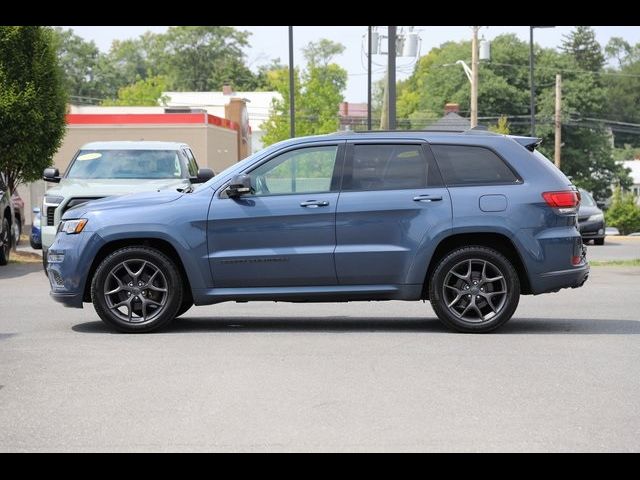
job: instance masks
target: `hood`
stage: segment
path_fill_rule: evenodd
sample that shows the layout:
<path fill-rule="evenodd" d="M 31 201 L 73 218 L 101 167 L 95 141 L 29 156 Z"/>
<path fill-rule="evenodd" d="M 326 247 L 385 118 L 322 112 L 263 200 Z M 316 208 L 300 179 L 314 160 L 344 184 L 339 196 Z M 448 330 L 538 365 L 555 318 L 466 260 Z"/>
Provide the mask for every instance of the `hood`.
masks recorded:
<path fill-rule="evenodd" d="M 172 189 L 188 185 L 189 181 L 183 178 L 171 179 L 71 179 L 63 178 L 58 186 L 48 189 L 46 194 L 53 195 L 59 195 L 66 198 L 71 197 L 124 195 L 132 193 Z"/>
<path fill-rule="evenodd" d="M 172 189 L 170 190 L 164 190 L 131 194 L 119 196 L 114 196 L 89 202 L 67 210 L 63 216 L 63 219 L 76 218 L 83 217 L 87 212 L 109 210 L 122 208 L 135 207 L 155 206 L 166 203 L 172 202 L 183 196 L 184 194 Z"/>

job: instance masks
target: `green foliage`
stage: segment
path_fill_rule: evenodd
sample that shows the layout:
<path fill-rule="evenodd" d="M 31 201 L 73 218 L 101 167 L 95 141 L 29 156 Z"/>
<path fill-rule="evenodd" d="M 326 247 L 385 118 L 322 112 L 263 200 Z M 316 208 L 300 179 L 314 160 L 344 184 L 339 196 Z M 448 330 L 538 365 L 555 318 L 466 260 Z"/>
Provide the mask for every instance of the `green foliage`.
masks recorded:
<path fill-rule="evenodd" d="M 614 148 L 613 153 L 613 157 L 615 161 L 627 161 L 629 160 L 640 159 L 640 148 L 635 148 L 628 144 L 625 144 L 623 148 Z"/>
<path fill-rule="evenodd" d="M 578 67 L 585 70 L 596 71 L 601 70 L 604 65 L 605 58 L 600 45 L 596 40 L 594 30 L 589 26 L 578 26 L 568 35 L 563 36 L 562 51 L 574 58 Z"/>
<path fill-rule="evenodd" d="M 72 29 L 66 30 L 56 26 L 52 31 L 53 46 L 58 53 L 58 61 L 63 73 L 64 86 L 68 94 L 73 97 L 82 97 L 87 101 L 101 97 L 103 93 L 100 88 L 100 80 L 95 77 L 98 73 L 101 53 L 93 41 L 87 41 L 75 34 Z"/>
<path fill-rule="evenodd" d="M 65 86 L 71 96 L 87 97 L 87 101 L 104 99 L 106 104 L 113 102 L 120 104 L 119 93 L 123 87 L 136 85 L 135 91 L 147 78 L 162 77 L 167 89 L 178 91 L 203 91 L 220 90 L 225 82 L 229 82 L 238 90 L 257 90 L 266 88 L 266 78 L 264 69 L 255 74 L 246 66 L 243 50 L 248 44 L 249 33 L 226 26 L 175 26 L 160 34 L 148 32 L 134 39 L 113 42 L 108 53 L 100 53 L 93 42 L 86 42 L 69 30 L 64 30 L 57 27 L 55 32 L 58 55 L 65 72 Z"/>
<path fill-rule="evenodd" d="M 494 132 L 506 135 L 508 135 L 510 130 L 508 120 L 506 116 L 502 115 L 503 116 L 500 116 L 496 125 L 495 126 L 491 126 L 490 125 L 489 130 Z"/>
<path fill-rule="evenodd" d="M 101 104 L 107 106 L 154 106 L 166 104 L 166 97 L 162 97 L 162 92 L 167 90 L 167 81 L 165 77 L 161 76 L 154 76 L 139 81 L 131 85 L 121 88 L 118 92 L 118 98 L 115 100 L 106 100 Z"/>
<path fill-rule="evenodd" d="M 609 68 L 608 73 L 614 74 L 605 76 L 603 78 L 607 98 L 605 114 L 608 119 L 624 122 L 640 124 L 640 42 L 633 47 L 621 38 L 615 37 L 609 41 L 605 49 L 608 59 L 617 63 L 617 68 Z M 616 132 L 615 140 L 617 147 L 621 147 L 625 144 L 629 144 L 634 147 L 640 147 L 640 135 L 624 132 Z"/>
<path fill-rule="evenodd" d="M 249 33 L 226 26 L 178 26 L 169 28 L 165 34 L 158 35 L 161 48 L 158 60 L 160 73 L 167 75 L 173 88 L 182 91 L 201 91 L 220 90 L 225 82 L 232 81 L 237 88 L 243 88 L 247 78 L 252 75 L 243 62 L 244 55 L 242 48 L 247 46 Z"/>
<path fill-rule="evenodd" d="M 636 203 L 636 197 L 630 193 L 625 193 L 618 187 L 616 187 L 613 194 L 612 202 L 606 213 L 606 221 L 607 225 L 618 228 L 621 234 L 625 235 L 631 233 L 640 231 L 640 208 Z"/>
<path fill-rule="evenodd" d="M 316 43 L 312 42 L 304 49 L 307 62 L 306 69 L 302 72 L 295 70 L 295 78 L 296 136 L 323 134 L 337 131 L 339 125 L 338 112 L 339 104 L 344 100 L 343 92 L 346 87 L 347 72 L 337 64 L 330 63 L 333 56 L 343 51 L 342 45 L 324 39 Z M 282 94 L 282 100 L 275 100 L 271 115 L 263 125 L 265 133 L 261 140 L 267 145 L 289 138 L 290 129 L 289 110 L 289 89 L 288 68 L 272 70 L 267 76 L 270 87 Z"/>
<path fill-rule="evenodd" d="M 15 190 L 20 183 L 34 181 L 41 177 L 43 169 L 50 165 L 52 157 L 57 150 L 65 131 L 66 97 L 63 78 L 56 58 L 53 33 L 50 29 L 38 26 L 0 26 L 0 170 L 5 174 L 10 190 Z"/>

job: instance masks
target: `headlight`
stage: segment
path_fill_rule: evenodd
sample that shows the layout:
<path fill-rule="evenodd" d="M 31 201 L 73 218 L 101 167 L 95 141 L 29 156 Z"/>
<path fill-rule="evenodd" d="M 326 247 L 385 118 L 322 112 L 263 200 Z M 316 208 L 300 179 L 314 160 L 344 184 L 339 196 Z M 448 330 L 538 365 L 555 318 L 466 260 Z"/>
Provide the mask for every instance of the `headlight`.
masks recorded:
<path fill-rule="evenodd" d="M 50 205 L 59 205 L 64 199 L 65 198 L 61 196 L 45 195 L 44 199 L 44 203 Z"/>
<path fill-rule="evenodd" d="M 77 234 L 82 232 L 87 222 L 87 219 L 77 219 L 73 220 L 61 221 L 58 228 L 58 232 L 63 232 L 69 234 Z"/>
<path fill-rule="evenodd" d="M 600 221 L 604 220 L 604 214 L 602 213 L 598 213 L 600 214 L 595 214 L 590 216 L 588 219 L 588 221 Z"/>

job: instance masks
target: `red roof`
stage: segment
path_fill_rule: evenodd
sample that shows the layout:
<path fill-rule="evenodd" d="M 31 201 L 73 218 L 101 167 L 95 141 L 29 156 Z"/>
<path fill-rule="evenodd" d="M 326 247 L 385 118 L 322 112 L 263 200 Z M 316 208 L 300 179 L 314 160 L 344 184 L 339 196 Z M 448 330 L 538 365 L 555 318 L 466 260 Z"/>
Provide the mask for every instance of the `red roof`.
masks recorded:
<path fill-rule="evenodd" d="M 67 125 L 122 125 L 145 124 L 208 124 L 238 131 L 239 128 L 237 123 L 227 119 L 205 113 L 160 113 L 156 114 L 66 114 Z"/>

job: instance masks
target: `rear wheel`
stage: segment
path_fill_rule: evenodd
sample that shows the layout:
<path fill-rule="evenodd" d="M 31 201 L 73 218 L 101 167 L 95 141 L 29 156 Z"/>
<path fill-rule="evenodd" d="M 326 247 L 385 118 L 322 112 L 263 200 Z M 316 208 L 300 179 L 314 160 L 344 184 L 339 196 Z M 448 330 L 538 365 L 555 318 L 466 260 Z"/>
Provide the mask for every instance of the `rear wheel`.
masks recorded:
<path fill-rule="evenodd" d="M 11 239 L 11 235 L 10 226 L 8 221 L 6 217 L 3 217 L 1 226 L 0 231 L 0 242 L 2 245 L 0 248 L 0 266 L 7 265 L 9 261 L 12 244 Z"/>
<path fill-rule="evenodd" d="M 492 331 L 507 322 L 512 316 L 518 306 L 520 291 L 519 278 L 511 262 L 497 251 L 486 247 L 474 246 L 455 249 L 439 262 L 430 280 L 429 295 L 432 306 L 438 317 L 444 324 L 458 331 L 482 333 Z"/>
<path fill-rule="evenodd" d="M 116 251 L 103 260 L 97 269 L 92 281 L 91 296 L 96 311 L 104 322 L 122 332 L 149 332 L 164 327 L 175 318 L 183 301 L 183 285 L 179 272 L 172 260 L 158 250 L 146 247 L 127 247 Z"/>

